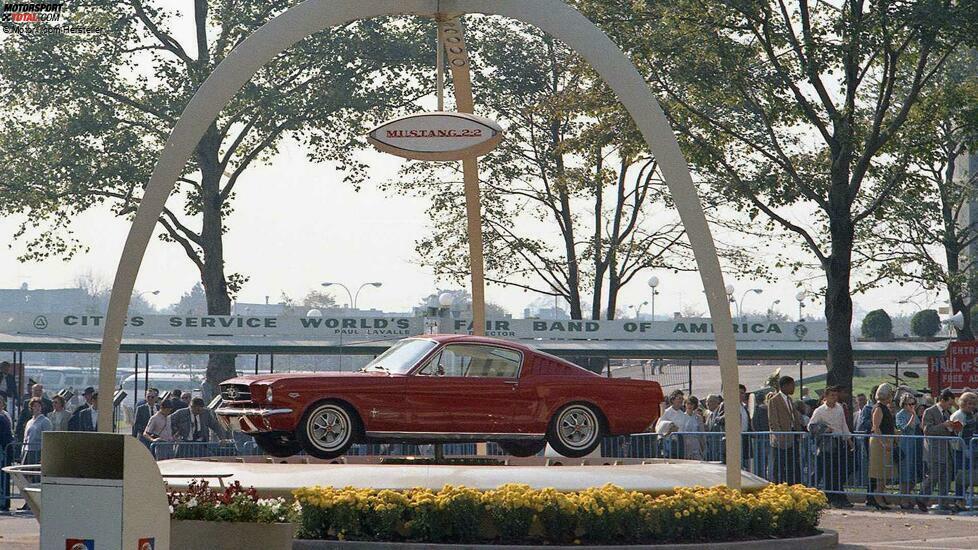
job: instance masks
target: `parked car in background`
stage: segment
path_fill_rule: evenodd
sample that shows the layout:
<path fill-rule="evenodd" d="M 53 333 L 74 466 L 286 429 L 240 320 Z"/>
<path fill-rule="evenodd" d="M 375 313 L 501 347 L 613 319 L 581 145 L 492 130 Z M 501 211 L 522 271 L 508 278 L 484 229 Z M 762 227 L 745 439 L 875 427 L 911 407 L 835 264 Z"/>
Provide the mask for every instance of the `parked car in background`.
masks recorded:
<path fill-rule="evenodd" d="M 461 335 L 440 335 L 409 338 L 398 342 L 358 372 L 293 373 L 241 376 L 221 383 L 222 404 L 215 412 L 230 429 L 252 435 L 261 448 L 273 456 L 288 457 L 302 450 L 318 458 L 333 458 L 344 454 L 353 442 L 406 442 L 419 443 L 496 441 L 510 455 L 533 456 L 549 443 L 554 450 L 567 457 L 583 457 L 594 450 L 604 436 L 640 433 L 656 421 L 664 394 L 657 382 L 619 378 L 609 379 L 527 346 L 499 339 Z"/>

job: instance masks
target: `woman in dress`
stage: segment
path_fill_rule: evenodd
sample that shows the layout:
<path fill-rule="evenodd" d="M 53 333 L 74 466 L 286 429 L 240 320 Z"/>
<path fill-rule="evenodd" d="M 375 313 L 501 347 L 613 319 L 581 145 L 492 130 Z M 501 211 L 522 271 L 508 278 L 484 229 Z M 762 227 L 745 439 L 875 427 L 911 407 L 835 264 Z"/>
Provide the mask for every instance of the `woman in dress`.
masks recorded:
<path fill-rule="evenodd" d="M 900 453 L 899 468 L 899 480 L 900 494 L 911 494 L 915 487 L 923 478 L 923 445 L 921 419 L 917 412 L 917 399 L 912 393 L 904 393 L 900 396 L 899 403 L 900 408 L 895 417 L 896 432 L 903 436 L 915 436 L 899 438 L 897 447 Z M 900 507 L 904 509 L 913 509 L 914 505 L 913 498 L 900 503 Z"/>
<path fill-rule="evenodd" d="M 704 460 L 705 443 L 703 433 L 705 430 L 705 422 L 703 414 L 699 407 L 699 402 L 697 398 L 691 395 L 686 399 L 685 404 L 687 419 L 684 426 L 680 427 L 680 433 L 685 432 L 693 432 L 693 435 L 683 435 L 682 438 L 684 442 L 685 454 L 685 458 L 691 460 Z"/>
<path fill-rule="evenodd" d="M 889 407 L 895 393 L 892 385 L 885 383 L 876 388 L 876 403 L 873 408 L 871 418 L 871 435 L 869 449 L 869 466 L 870 490 L 866 500 L 866 504 L 880 510 L 890 509 L 884 503 L 882 495 L 886 488 L 887 483 L 893 476 L 893 454 L 895 427 L 895 419 Z"/>

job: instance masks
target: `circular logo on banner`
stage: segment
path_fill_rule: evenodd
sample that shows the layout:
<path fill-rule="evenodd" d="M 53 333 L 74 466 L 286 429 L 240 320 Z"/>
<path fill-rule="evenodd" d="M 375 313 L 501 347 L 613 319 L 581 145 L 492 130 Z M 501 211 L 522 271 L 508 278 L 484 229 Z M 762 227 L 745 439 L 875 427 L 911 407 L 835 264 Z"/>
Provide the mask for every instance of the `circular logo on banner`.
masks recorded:
<path fill-rule="evenodd" d="M 406 116 L 383 123 L 368 134 L 368 141 L 381 151 L 405 158 L 420 160 L 453 161 L 484 155 L 497 146 L 503 138 L 503 130 L 495 121 L 472 114 L 448 112 L 433 112 Z"/>
<path fill-rule="evenodd" d="M 34 319 L 33 324 L 34 328 L 40 330 L 44 330 L 48 328 L 48 321 L 44 315 L 39 315 Z"/>
<path fill-rule="evenodd" d="M 800 340 L 803 340 L 807 334 L 808 330 L 806 326 L 800 324 L 795 326 L 794 331 L 795 336 Z"/>

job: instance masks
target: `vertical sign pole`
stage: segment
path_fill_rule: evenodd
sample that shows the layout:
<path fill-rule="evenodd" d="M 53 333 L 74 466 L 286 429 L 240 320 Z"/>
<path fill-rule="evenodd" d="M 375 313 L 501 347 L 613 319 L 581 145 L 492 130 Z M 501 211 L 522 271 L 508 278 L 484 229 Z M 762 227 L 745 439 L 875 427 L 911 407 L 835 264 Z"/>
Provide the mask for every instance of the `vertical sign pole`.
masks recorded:
<path fill-rule="evenodd" d="M 463 160 L 463 170 L 467 217 L 467 226 L 471 280 L 473 334 L 481 336 L 486 335 L 483 242 L 481 219 L 479 179 L 477 157 L 471 157 Z M 474 114 L 474 102 L 468 56 L 465 46 L 462 26 L 458 18 L 446 19 L 439 17 L 438 23 L 442 41 L 439 49 L 444 48 L 452 75 L 456 107 L 459 112 Z"/>

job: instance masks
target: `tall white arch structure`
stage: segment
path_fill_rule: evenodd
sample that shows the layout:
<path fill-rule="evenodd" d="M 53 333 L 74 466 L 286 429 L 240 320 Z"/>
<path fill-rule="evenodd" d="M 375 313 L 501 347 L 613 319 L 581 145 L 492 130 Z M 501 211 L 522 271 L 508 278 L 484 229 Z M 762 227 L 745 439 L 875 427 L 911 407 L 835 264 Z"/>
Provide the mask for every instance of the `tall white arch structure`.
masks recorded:
<path fill-rule="evenodd" d="M 725 403 L 739 403 L 735 339 L 723 277 L 712 236 L 686 162 L 664 114 L 641 75 L 622 52 L 598 27 L 561 0 L 307 0 L 267 23 L 236 47 L 217 67 L 192 98 L 170 134 L 145 191 L 124 247 L 112 289 L 101 349 L 99 390 L 102 396 L 112 395 L 126 314 L 140 265 L 166 200 L 204 132 L 233 96 L 250 80 L 256 71 L 285 49 L 316 32 L 358 20 L 393 15 L 421 15 L 477 13 L 509 17 L 535 26 L 569 46 L 591 64 L 614 92 L 631 115 L 656 158 L 688 235 L 706 294 L 714 327 Z M 732 413 L 726 420 L 727 485 L 740 488 L 740 416 Z M 104 431 L 112 431 L 112 409 L 108 406 L 100 408 L 98 426 Z"/>

